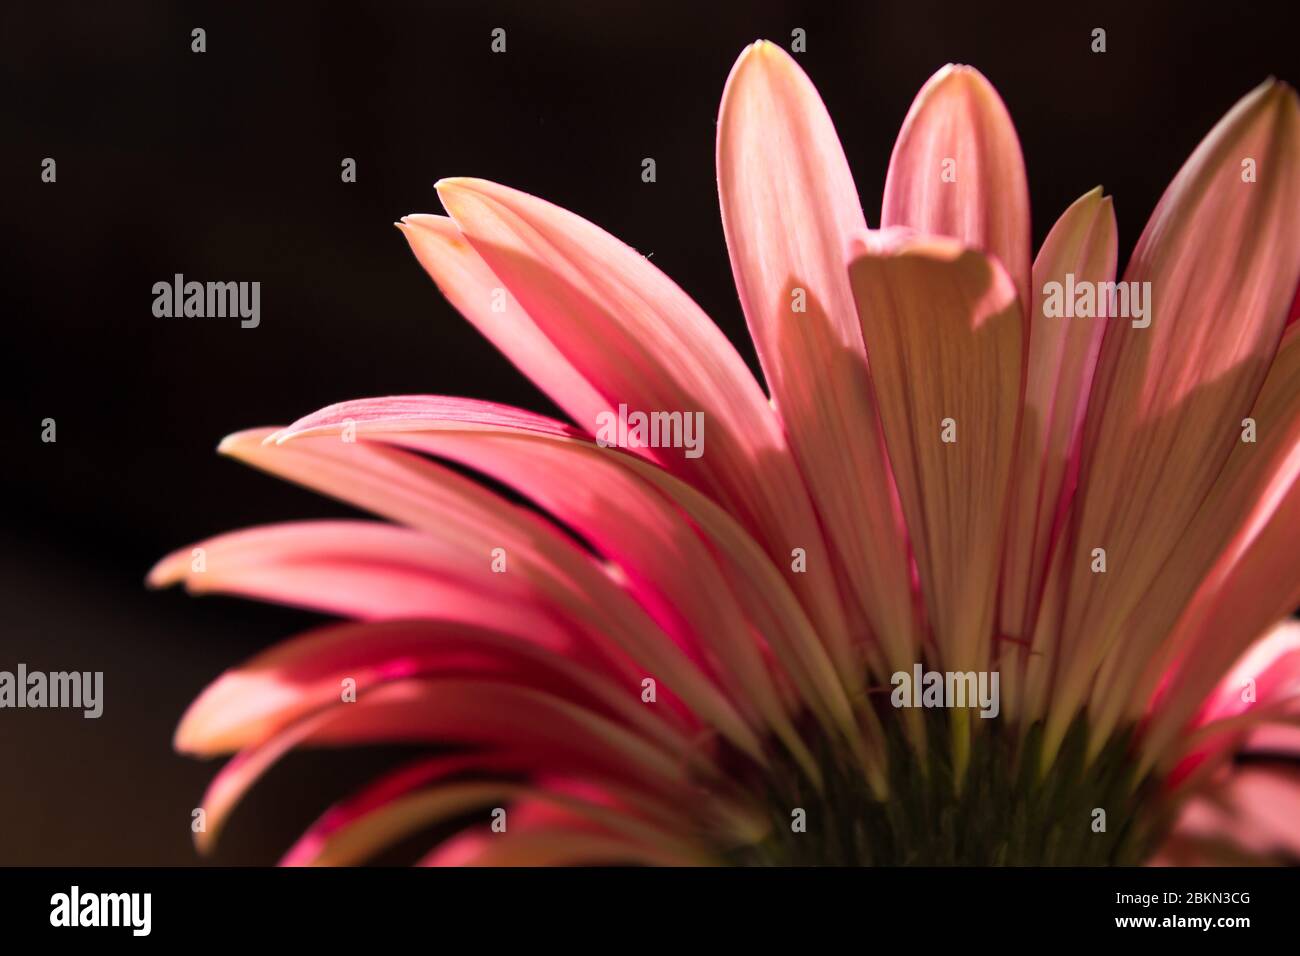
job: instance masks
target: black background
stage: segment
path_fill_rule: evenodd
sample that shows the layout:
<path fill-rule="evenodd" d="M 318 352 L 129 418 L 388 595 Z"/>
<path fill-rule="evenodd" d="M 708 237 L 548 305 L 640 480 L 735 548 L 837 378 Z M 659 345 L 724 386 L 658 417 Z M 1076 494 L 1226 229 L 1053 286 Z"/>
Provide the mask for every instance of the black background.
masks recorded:
<path fill-rule="evenodd" d="M 3 198 L 3 521 L 0 525 L 0 668 L 105 670 L 105 716 L 93 722 L 65 710 L 0 713 L 0 864 L 190 864 L 189 817 L 215 767 L 172 754 L 169 737 L 185 705 L 221 669 L 316 620 L 303 612 L 144 590 L 143 574 L 165 552 L 212 533 L 261 522 L 345 513 L 342 508 L 214 455 L 217 440 L 237 428 L 284 423 L 332 401 L 385 394 L 443 393 L 495 399 L 549 412 L 552 407 L 442 300 L 390 223 L 405 213 L 440 211 L 431 183 L 444 176 L 479 175 L 536 193 L 588 217 L 648 255 L 702 304 L 756 368 L 732 286 L 718 213 L 713 158 L 716 110 L 727 72 L 744 45 L 762 36 L 788 46 L 793 28 L 807 30 L 807 52 L 799 55 L 834 117 L 873 226 L 894 137 L 916 90 L 946 61 L 974 63 L 998 86 L 1017 124 L 1029 168 L 1036 244 L 1070 201 L 1099 183 L 1116 196 L 1123 260 L 1168 180 L 1217 118 L 1268 74 L 1299 80 L 1292 4 L 1150 2 L 1008 5 L 922 1 L 843 4 L 585 3 L 10 3 L 0 15 L 5 134 L 0 169 Z M 268 776 L 234 815 L 215 861 L 271 862 L 322 809 L 380 764 L 383 754 L 296 754 Z M 262 282 L 261 327 L 241 330 L 237 320 L 155 319 L 150 287 L 178 272 L 195 279 Z M 340 183 L 342 158 L 357 159 L 358 183 Z M 57 184 L 40 182 L 42 158 L 57 159 Z M 1092 28 L 1107 29 L 1108 52 L 1090 52 Z M 492 28 L 507 29 L 507 53 L 490 52 Z M 207 53 L 190 52 L 192 28 L 207 30 Z M 641 182 L 642 158 L 656 158 L 658 182 Z M 41 421 L 57 420 L 58 443 L 41 443 Z"/>

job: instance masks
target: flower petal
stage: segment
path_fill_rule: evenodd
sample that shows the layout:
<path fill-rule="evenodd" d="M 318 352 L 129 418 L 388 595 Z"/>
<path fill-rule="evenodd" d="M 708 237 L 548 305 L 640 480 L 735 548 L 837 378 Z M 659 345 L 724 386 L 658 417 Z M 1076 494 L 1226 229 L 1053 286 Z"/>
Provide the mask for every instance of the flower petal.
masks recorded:
<path fill-rule="evenodd" d="M 352 866 L 431 825 L 450 821 L 476 810 L 487 820 L 491 810 L 519 795 L 525 789 L 518 784 L 502 781 L 468 781 L 447 783 L 400 797 L 360 817 L 322 837 L 310 847 L 311 855 L 301 846 L 295 846 L 281 864 L 287 866 Z"/>
<path fill-rule="evenodd" d="M 576 422 L 592 422 L 608 404 L 597 390 L 572 366 L 475 251 L 452 220 L 447 217 L 421 214 L 404 217 L 399 225 L 418 260 L 452 305 L 518 368 Z"/>
<path fill-rule="evenodd" d="M 1018 637 L 1029 637 L 1041 594 L 1048 555 L 1073 492 L 1079 440 L 1104 324 L 1100 319 L 1070 318 L 1044 314 L 1049 284 L 1079 281 L 1090 283 L 1114 281 L 1117 252 L 1117 233 L 1112 201 L 1097 188 L 1076 201 L 1065 211 L 1049 233 L 1034 263 L 1027 378 L 1016 466 L 1016 480 L 1004 559 L 1000 617 L 1002 634 Z"/>
<path fill-rule="evenodd" d="M 889 235 L 862 240 L 849 268 L 889 450 L 915 552 L 923 592 L 943 668 L 960 671 L 986 668 L 990 660 L 995 590 L 1023 377 L 1024 325 L 1013 285 L 999 263 L 948 238 Z"/>
<path fill-rule="evenodd" d="M 211 755 L 253 746 L 318 711 L 340 704 L 343 680 L 350 679 L 358 696 L 389 681 L 414 677 L 473 676 L 518 683 L 559 695 L 636 728 L 669 751 L 681 749 L 698 724 L 680 721 L 671 707 L 645 708 L 639 699 L 640 682 L 569 660 L 530 643 L 528 639 L 445 621 L 399 621 L 369 624 L 343 624 L 324 627 L 282 643 L 220 676 L 191 704 L 176 731 L 175 746 L 184 752 Z"/>
<path fill-rule="evenodd" d="M 1208 736 L 1205 732 L 1224 726 L 1243 715 L 1259 716 L 1259 722 L 1235 723 L 1227 740 L 1220 736 L 1188 749 L 1184 763 L 1216 756 L 1226 760 L 1235 756 L 1235 751 L 1268 719 L 1285 719 L 1288 710 L 1298 711 L 1300 703 L 1300 621 L 1288 620 L 1277 625 L 1263 637 L 1255 641 L 1223 677 L 1201 707 L 1190 728 L 1196 737 Z"/>
<path fill-rule="evenodd" d="M 1241 422 L 1254 401 L 1279 343 L 1290 298 L 1300 275 L 1300 151 L 1300 113 L 1293 90 L 1271 81 L 1244 98 L 1210 133 L 1175 178 L 1153 214 L 1128 266 L 1126 281 L 1148 284 L 1146 318 L 1108 320 L 1085 428 L 1071 560 L 1064 569 L 1068 582 L 1057 671 L 1045 741 L 1046 753 L 1052 755 L 1120 628 L 1169 556 L 1239 440 Z M 1092 572 L 1092 553 L 1098 547 L 1106 550 L 1107 573 Z M 1243 159 L 1258 160 L 1258 182 L 1243 177 Z"/>
<path fill-rule="evenodd" d="M 478 865 L 525 865 L 539 851 L 552 858 L 560 848 L 555 843 L 562 835 L 576 841 L 567 854 L 571 857 L 581 846 L 588 852 L 615 852 L 617 856 L 603 858 L 602 863 L 651 861 L 667 865 L 679 865 L 684 861 L 701 862 L 701 852 L 660 828 L 650 826 L 632 816 L 578 800 L 516 784 L 497 782 L 456 782 L 404 794 L 326 834 L 312 848 L 316 852 L 311 856 L 296 848 L 291 865 L 354 865 L 375 853 L 435 823 L 445 822 L 482 807 L 485 816 L 494 803 L 507 812 L 505 831 L 488 834 L 484 852 L 496 862 Z M 520 820 L 532 802 L 554 802 L 567 812 L 568 827 L 527 826 L 527 818 Z M 452 865 L 470 865 L 474 860 L 462 851 Z M 550 834 L 550 839 L 540 843 L 534 838 Z"/>
<path fill-rule="evenodd" d="M 183 583 L 190 594 L 231 594 L 368 621 L 407 618 L 437 618 L 493 627 L 534 638 L 539 644 L 570 653 L 578 646 L 570 629 L 562 628 L 518 577 L 502 583 L 492 575 L 490 559 L 466 562 L 466 552 L 444 539 L 415 530 L 377 522 L 340 520 L 292 522 L 246 529 L 207 539 L 164 558 L 149 575 L 152 587 Z M 510 600 L 502 600 L 502 585 L 513 592 Z M 196 566 L 193 552 L 202 551 L 203 563 Z"/>
<path fill-rule="evenodd" d="M 1024 311 L 1033 300 L 1030 288 L 1031 232 L 1027 181 L 1022 153 L 1010 116 L 994 88 L 977 69 L 951 63 L 937 72 L 919 92 L 904 122 L 892 154 L 884 192 L 881 227 L 908 227 L 920 232 L 951 237 L 997 258 L 1010 276 Z"/>
<path fill-rule="evenodd" d="M 223 451 L 257 467 L 418 528 L 438 541 L 430 551 L 452 563 L 469 563 L 487 579 L 476 583 L 501 600 L 536 606 L 582 638 L 608 663 L 624 673 L 631 662 L 653 677 L 755 759 L 763 760 L 758 739 L 730 702 L 697 666 L 659 629 L 627 590 L 566 535 L 538 516 L 446 468 L 405 451 L 369 442 L 344 441 L 337 437 L 304 438 L 286 443 L 269 442 L 270 429 L 233 435 L 222 444 Z M 445 568 L 448 580 L 465 580 L 466 569 Z M 505 561 L 503 573 L 491 571 L 498 556 Z"/>
<path fill-rule="evenodd" d="M 340 703 L 306 717 L 236 755 L 214 778 L 203 798 L 208 833 L 199 838 L 202 846 L 210 846 L 239 799 L 287 752 L 298 745 L 343 745 L 396 743 L 461 744 L 516 747 L 534 753 L 551 771 L 591 774 L 635 785 L 680 801 L 697 788 L 685 761 L 662 750 L 635 731 L 560 697 L 530 688 L 480 679 L 451 678 L 430 680 L 399 680 L 386 683 L 348 703 Z M 697 759 L 689 767 L 697 769 L 704 765 Z"/>
<path fill-rule="evenodd" d="M 787 53 L 765 40 L 747 48 L 733 68 L 724 93 L 718 123 L 717 164 L 722 217 L 739 296 L 778 410 L 850 591 L 856 597 L 858 612 L 885 647 L 890 670 L 911 666 L 917 636 L 906 537 L 870 388 L 861 334 L 844 265 L 848 238 L 866 228 L 856 189 L 832 122 L 810 80 Z M 829 569 L 810 569 L 825 576 Z"/>
<path fill-rule="evenodd" d="M 389 841 L 384 834 L 393 832 L 382 817 L 370 818 L 396 801 L 453 781 L 456 785 L 513 783 L 520 773 L 533 772 L 538 786 L 565 794 L 570 789 L 557 786 L 551 775 L 537 775 L 537 758 L 521 751 L 493 751 L 448 755 L 417 761 L 390 773 L 353 796 L 331 807 L 295 844 L 281 860 L 281 866 L 317 865 L 336 860 L 343 848 L 352 859 L 360 859 Z M 514 834 L 559 822 L 581 826 L 588 831 L 599 829 L 607 837 L 615 836 L 613 830 L 601 827 L 581 811 L 594 802 L 654 823 L 664 829 L 656 833 L 656 843 L 664 843 L 663 835 L 688 831 L 692 824 L 691 812 L 618 786 L 583 780 L 582 803 L 567 799 L 549 803 L 545 797 L 518 797 L 521 792 L 517 785 L 495 792 L 512 798 L 506 832 Z M 480 834 L 464 832 L 439 846 L 434 855 L 460 857 L 461 838 Z M 487 777 L 481 780 L 466 780 L 466 773 Z M 472 861 L 458 858 L 452 865 L 467 865 Z M 484 827 L 488 839 L 501 836 Z M 718 808 L 724 813 L 732 808 Z"/>
<path fill-rule="evenodd" d="M 289 867 L 310 865 L 319 859 L 330 836 L 393 801 L 420 789 L 460 778 L 469 773 L 500 775 L 497 779 L 474 781 L 485 784 L 508 782 L 511 775 L 528 766 L 529 760 L 517 752 L 505 750 L 491 750 L 462 754 L 441 755 L 414 761 L 387 773 L 348 799 L 332 806 L 302 835 L 281 859 L 279 865 Z"/>
<path fill-rule="evenodd" d="M 1190 654 L 1205 655 L 1225 667 L 1272 619 L 1261 621 L 1255 613 L 1223 623 L 1226 629 L 1215 629 L 1212 649 L 1195 649 L 1185 642 L 1197 639 L 1197 617 L 1213 606 L 1212 595 L 1235 576 L 1234 567 L 1264 526 L 1271 522 L 1300 476 L 1300 328 L 1289 328 L 1250 415 L 1253 441 L 1239 441 L 1210 492 L 1152 585 L 1123 626 L 1106 660 L 1103 679 L 1095 685 L 1091 707 L 1094 734 L 1100 739 L 1121 719 L 1139 720 L 1159 683 L 1179 694 L 1190 693 L 1199 701 L 1209 688 L 1179 689 L 1181 682 L 1171 679 Z M 1279 600 L 1288 602 L 1292 582 L 1271 575 L 1266 579 L 1284 585 L 1284 596 L 1258 590 L 1264 581 L 1250 583 L 1250 597 L 1258 607 L 1275 608 Z M 1277 555 L 1283 569 L 1294 564 L 1287 555 Z"/>
<path fill-rule="evenodd" d="M 1291 613 L 1300 603 L 1300 557 L 1295 546 L 1296 531 L 1300 524 L 1300 467 L 1293 467 L 1285 488 L 1270 490 L 1270 497 L 1280 496 L 1280 501 L 1261 528 L 1246 529 L 1199 590 L 1182 616 L 1170 642 L 1179 654 L 1164 682 L 1158 706 L 1153 712 L 1145 746 L 1153 753 L 1162 753 L 1179 733 L 1237 655 L 1247 647 L 1251 639 Z"/>
<path fill-rule="evenodd" d="M 1234 770 L 1205 797 L 1201 797 L 1188 804 L 1174 828 L 1169 845 L 1162 852 L 1174 865 L 1242 865 L 1246 863 L 1293 863 L 1300 858 L 1300 772 L 1293 768 L 1241 767 Z"/>
<path fill-rule="evenodd" d="M 679 448 L 637 448 L 637 452 L 713 496 L 750 528 L 773 556 L 785 562 L 793 547 L 805 548 L 811 561 L 830 562 L 807 492 L 793 464 L 776 416 L 736 351 L 696 304 L 643 256 L 582 218 L 524 193 L 482 180 L 452 179 L 437 184 L 443 203 L 472 246 L 566 359 L 607 401 L 609 414 L 624 403 L 631 411 L 701 413 L 707 428 L 707 451 L 691 459 Z M 849 671 L 848 642 L 834 581 L 827 575 L 789 573 L 789 579 L 822 629 L 836 641 L 838 665 Z M 601 422 L 577 422 L 589 434 L 597 431 Z"/>
<path fill-rule="evenodd" d="M 807 704 L 829 730 L 841 729 L 860 748 L 851 705 L 817 636 L 779 572 L 738 524 L 711 500 L 651 464 L 568 433 L 543 419 L 533 422 L 497 413 L 486 403 L 426 396 L 348 402 L 316 412 L 280 432 L 277 440 L 287 445 L 337 433 L 345 422 L 352 423 L 360 440 L 388 442 L 454 460 L 515 488 L 572 527 L 606 557 L 617 563 L 647 606 L 678 605 L 689 612 L 681 622 L 660 618 L 670 631 L 689 626 L 711 645 L 726 637 L 736 643 L 753 644 L 756 634 L 772 648 Z M 717 650 L 760 702 L 772 693 L 753 681 L 766 681 L 743 650 L 723 644 Z M 769 701 L 762 706 L 773 726 L 798 753 L 799 745 Z M 753 630 L 736 630 L 748 618 Z M 661 564 L 669 554 L 675 567 Z"/>

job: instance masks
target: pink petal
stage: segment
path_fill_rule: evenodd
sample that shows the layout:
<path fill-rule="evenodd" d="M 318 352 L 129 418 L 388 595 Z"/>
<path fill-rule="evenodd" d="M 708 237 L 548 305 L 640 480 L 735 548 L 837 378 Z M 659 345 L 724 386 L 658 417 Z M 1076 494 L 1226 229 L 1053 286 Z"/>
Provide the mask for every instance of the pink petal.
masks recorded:
<path fill-rule="evenodd" d="M 560 626 L 516 579 L 502 581 L 492 573 L 489 552 L 478 561 L 466 561 L 466 551 L 437 536 L 384 523 L 345 520 L 294 522 L 241 530 L 203 541 L 167 556 L 149 573 L 152 587 L 183 583 L 192 594 L 224 593 L 295 606 L 361 620 L 388 620 L 402 618 L 437 618 L 487 626 L 529 636 L 544 646 L 571 653 L 577 646 L 571 631 Z M 195 549 L 203 551 L 203 565 L 195 571 Z M 515 592 L 512 600 L 502 601 L 502 588 Z"/>
<path fill-rule="evenodd" d="M 1218 590 L 1226 586 L 1242 588 L 1242 596 L 1267 615 L 1291 598 L 1292 580 L 1272 574 L 1261 580 L 1239 578 L 1234 568 L 1264 527 L 1275 520 L 1300 475 L 1300 328 L 1295 326 L 1288 331 L 1250 414 L 1256 425 L 1256 442 L 1238 441 L 1217 480 L 1149 590 L 1127 620 L 1109 657 L 1111 674 L 1094 689 L 1092 711 L 1097 734 L 1106 734 L 1118 719 L 1139 719 L 1161 680 L 1178 700 L 1174 705 L 1181 710 L 1203 699 L 1209 687 L 1203 682 L 1216 676 L 1267 626 L 1294 607 L 1293 602 L 1280 608 L 1275 617 L 1261 618 L 1255 611 L 1221 622 L 1212 633 L 1204 631 L 1200 618 L 1212 611 Z M 1194 685 L 1186 685 L 1180 676 L 1186 664 L 1200 675 Z M 1278 554 L 1275 569 L 1296 566 L 1288 554 Z M 1266 582 L 1276 582 L 1281 594 L 1261 589 Z M 1288 530 L 1284 524 L 1279 543 L 1284 541 Z M 1213 675 L 1205 670 L 1207 665 L 1219 668 Z"/>
<path fill-rule="evenodd" d="M 949 236 L 997 258 L 1009 274 L 1023 310 L 1033 301 L 1030 288 L 1031 233 L 1027 181 L 1020 145 L 1007 110 L 991 84 L 973 67 L 949 64 L 935 74 L 921 90 L 908 113 L 893 150 L 885 187 L 881 228 L 900 226 L 931 234 Z"/>
<path fill-rule="evenodd" d="M 834 550 L 832 567 L 809 570 L 816 574 L 842 573 L 856 600 L 859 614 L 886 649 L 892 670 L 912 663 L 916 637 L 906 536 L 871 394 L 862 340 L 846 272 L 845 251 L 849 237 L 866 228 L 854 183 L 833 125 L 811 81 L 789 55 L 769 42 L 749 46 L 734 66 L 724 94 L 718 122 L 717 163 L 722 216 L 738 291 L 777 408 Z"/>
<path fill-rule="evenodd" d="M 1079 439 L 1104 323 L 1096 320 L 1047 317 L 1044 310 L 1047 283 L 1066 283 L 1069 274 L 1078 282 L 1105 282 L 1114 280 L 1117 251 L 1117 231 L 1112 203 L 1098 188 L 1080 198 L 1064 212 L 1048 235 L 1034 264 L 1027 379 L 1016 469 L 1016 486 L 1007 537 L 1001 604 L 1001 629 L 1007 636 L 1030 637 L 1047 564 L 1047 556 L 1073 494 Z"/>
<path fill-rule="evenodd" d="M 1207 700 L 1196 720 L 1197 727 L 1238 715 L 1254 708 L 1264 708 L 1276 703 L 1293 703 L 1300 694 L 1300 621 L 1288 620 L 1280 624 L 1249 648 L 1226 675 Z M 1248 681 L 1253 701 L 1244 692 Z"/>
<path fill-rule="evenodd" d="M 701 852 L 668 829 L 647 824 L 621 808 L 616 810 L 562 793 L 509 784 L 485 782 L 450 783 L 405 794 L 327 834 L 318 844 L 315 855 L 297 861 L 319 865 L 346 865 L 356 863 L 377 851 L 437 822 L 447 822 L 469 810 L 481 810 L 481 819 L 487 820 L 489 811 L 505 810 L 505 829 L 497 833 L 486 827 L 449 841 L 423 861 L 422 865 L 539 865 L 539 850 L 548 858 L 583 859 L 591 853 L 614 853 L 602 862 L 648 862 L 672 865 L 700 861 Z M 567 849 L 552 844 L 561 839 L 572 842 Z"/>
<path fill-rule="evenodd" d="M 1278 756 L 1294 761 L 1300 761 L 1300 725 L 1293 724 L 1269 723 L 1260 726 L 1249 732 L 1244 748 L 1247 753 Z"/>
<path fill-rule="evenodd" d="M 551 692 L 636 728 L 669 750 L 682 747 L 699 726 L 692 720 L 681 722 L 670 691 L 665 689 L 663 707 L 651 709 L 640 704 L 640 681 L 567 660 L 530 643 L 527 639 L 442 621 L 406 621 L 377 624 L 343 624 L 320 629 L 283 643 L 222 675 L 191 704 L 175 734 L 177 749 L 207 755 L 254 746 L 317 711 L 341 703 L 344 679 L 350 679 L 357 696 L 392 680 L 420 677 L 475 676 L 522 684 Z"/>
<path fill-rule="evenodd" d="M 1240 854 L 1255 858 L 1254 862 L 1288 862 L 1300 857 L 1300 771 L 1290 768 L 1241 767 L 1234 770 L 1210 793 L 1210 799 L 1203 798 L 1191 801 L 1177 823 L 1170 840 L 1176 846 L 1181 843 L 1192 855 L 1182 863 L 1204 864 L 1241 863 L 1239 858 L 1223 859 L 1217 845 L 1222 844 Z"/>
<path fill-rule="evenodd" d="M 453 306 L 549 397 L 578 422 L 591 423 L 608 405 L 597 390 L 572 366 L 475 251 L 452 220 L 442 216 L 414 215 L 404 217 L 400 226 L 418 260 Z"/>
<path fill-rule="evenodd" d="M 521 752 L 492 751 L 439 757 L 419 761 L 392 772 L 354 796 L 330 808 L 296 843 L 281 861 L 281 866 L 303 866 L 338 860 L 341 850 L 357 860 L 390 842 L 396 828 L 381 825 L 389 805 L 469 773 L 484 773 L 514 776 L 524 771 L 537 770 L 537 759 Z M 623 790 L 584 779 L 580 788 L 571 785 L 562 787 L 565 792 L 579 791 L 584 805 L 608 806 L 632 817 L 640 816 L 657 821 L 665 829 L 660 836 L 690 827 L 690 820 L 681 809 L 652 801 L 639 793 L 627 799 Z M 581 827 L 587 832 L 598 832 L 598 826 L 589 818 L 570 808 L 538 797 L 518 799 L 516 786 L 497 794 L 512 797 L 507 818 L 509 834 L 561 824 Z M 454 855 L 461 840 L 454 837 L 442 845 Z M 549 791 L 561 788 L 547 780 L 538 781 Z M 489 784 L 499 782 L 489 779 L 463 782 Z"/>
<path fill-rule="evenodd" d="M 319 862 L 327 850 L 330 839 L 365 817 L 391 803 L 423 788 L 441 783 L 469 772 L 486 772 L 509 775 L 529 767 L 532 761 L 508 750 L 439 756 L 414 762 L 388 774 L 348 800 L 333 806 L 305 832 L 280 861 L 281 866 L 306 866 Z M 474 781 L 491 785 L 496 781 Z"/>
<path fill-rule="evenodd" d="M 828 560 L 804 485 L 789 456 L 779 422 L 736 351 L 696 304 L 644 257 L 585 220 L 534 197 L 483 180 L 457 179 L 438 183 L 440 197 L 469 242 L 566 360 L 604 396 L 611 414 L 622 403 L 632 411 L 702 413 L 705 422 L 706 448 L 699 458 L 687 458 L 682 448 L 637 448 L 639 453 L 707 492 L 733 512 L 783 564 L 794 547 L 806 548 L 811 562 Z M 824 632 L 833 635 L 841 652 L 836 661 L 848 670 L 847 638 L 833 581 L 828 575 L 787 573 Z M 578 421 L 580 428 L 595 434 L 600 422 Z"/>
<path fill-rule="evenodd" d="M 514 416 L 497 416 L 488 404 L 433 397 L 352 401 L 316 413 L 280 432 L 279 441 L 292 446 L 299 438 L 335 434 L 344 422 L 351 422 L 362 440 L 390 442 L 457 461 L 512 486 L 564 521 L 623 569 L 633 589 L 667 629 L 689 641 L 703 640 L 725 663 L 740 696 L 754 695 L 772 726 L 798 752 L 800 747 L 778 711 L 756 659 L 749 659 L 757 635 L 766 639 L 815 713 L 856 740 L 856 720 L 817 637 L 779 573 L 746 533 L 717 506 L 665 472 L 628 455 L 575 438 L 544 421 L 527 423 Z"/>
<path fill-rule="evenodd" d="M 950 670 L 982 669 L 990 662 L 994 596 L 1023 377 L 1023 320 L 1010 280 L 997 262 L 945 238 L 890 235 L 862 240 L 849 268 L 890 453 L 917 560 L 922 590 L 933 626 L 941 665 Z M 955 430 L 955 443 L 941 440 L 949 420 Z"/>
<path fill-rule="evenodd" d="M 488 837 L 477 853 L 466 853 L 466 841 L 453 841 L 461 846 L 438 851 L 422 861 L 422 865 L 539 865 L 542 858 L 583 859 L 591 853 L 615 853 L 602 862 L 627 862 L 678 865 L 701 862 L 704 852 L 680 833 L 690 831 L 690 822 L 680 819 L 667 826 L 649 822 L 613 796 L 611 789 L 584 781 L 581 787 L 559 784 L 517 793 L 507 810 L 505 831 L 494 832 L 485 826 L 472 835 Z M 559 844 L 570 840 L 568 847 Z"/>
<path fill-rule="evenodd" d="M 762 750 L 754 734 L 722 693 L 660 630 L 621 583 L 553 525 L 446 468 L 399 449 L 330 437 L 302 438 L 285 444 L 265 441 L 273 433 L 258 431 L 232 436 L 222 444 L 223 451 L 266 470 L 420 528 L 431 538 L 430 559 L 443 561 L 447 580 L 466 582 L 480 593 L 454 605 L 444 616 L 491 624 L 471 615 L 485 595 L 543 613 L 594 648 L 598 659 L 626 674 L 633 660 L 642 677 L 652 676 L 757 760 Z M 491 570 L 498 557 L 506 561 L 502 573 Z M 510 415 L 509 420 L 531 420 L 531 416 Z"/>
<path fill-rule="evenodd" d="M 1171 554 L 1240 438 L 1241 420 L 1249 413 L 1279 342 L 1289 301 L 1300 275 L 1300 149 L 1300 114 L 1294 93 L 1280 83 L 1266 83 L 1245 98 L 1214 128 L 1177 176 L 1156 209 L 1130 261 L 1126 281 L 1151 283 L 1150 326 L 1143 329 L 1121 318 L 1108 320 L 1085 429 L 1072 559 L 1065 569 L 1068 585 L 1058 675 L 1045 739 L 1049 755 L 1078 708 L 1102 658 L 1121 633 L 1120 623 L 1128 616 Z M 1098 547 L 1106 549 L 1108 573 L 1092 573 L 1091 554 Z M 1243 156 L 1259 161 L 1258 182 L 1243 182 Z"/>
<path fill-rule="evenodd" d="M 344 745 L 394 743 L 454 743 L 517 747 L 532 752 L 552 770 L 597 774 L 630 783 L 679 800 L 698 785 L 690 781 L 686 762 L 659 749 L 643 736 L 573 703 L 535 689 L 483 680 L 453 679 L 392 681 L 358 697 L 355 703 L 341 703 L 315 713 L 242 752 L 224 766 L 202 798 L 208 830 L 199 836 L 200 846 L 211 846 L 238 800 L 285 753 L 297 745 Z"/>

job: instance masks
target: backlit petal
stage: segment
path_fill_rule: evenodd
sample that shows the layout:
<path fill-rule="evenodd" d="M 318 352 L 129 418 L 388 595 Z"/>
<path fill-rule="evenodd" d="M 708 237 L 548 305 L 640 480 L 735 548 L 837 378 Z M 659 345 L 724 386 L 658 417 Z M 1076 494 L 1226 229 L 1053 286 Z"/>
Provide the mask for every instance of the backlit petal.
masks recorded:
<path fill-rule="evenodd" d="M 891 669 L 910 666 L 916 636 L 906 540 L 868 377 L 862 338 L 847 277 L 845 254 L 849 237 L 866 228 L 856 189 L 833 125 L 810 80 L 789 55 L 773 44 L 761 41 L 747 48 L 734 67 L 725 89 L 718 122 L 717 164 L 722 216 L 738 292 L 777 408 L 837 556 L 836 565 L 858 603 L 859 613 L 885 647 Z M 810 568 L 810 573 L 829 575 L 832 568 Z"/>
<path fill-rule="evenodd" d="M 1030 291 L 1031 234 L 1027 180 L 1020 145 L 1006 107 L 988 80 L 973 67 L 949 64 L 935 74 L 920 91 L 910 109 L 894 146 L 884 192 L 881 227 L 908 227 L 919 232 L 949 236 L 997 258 L 1008 273 L 1024 310 L 1033 301 Z"/>

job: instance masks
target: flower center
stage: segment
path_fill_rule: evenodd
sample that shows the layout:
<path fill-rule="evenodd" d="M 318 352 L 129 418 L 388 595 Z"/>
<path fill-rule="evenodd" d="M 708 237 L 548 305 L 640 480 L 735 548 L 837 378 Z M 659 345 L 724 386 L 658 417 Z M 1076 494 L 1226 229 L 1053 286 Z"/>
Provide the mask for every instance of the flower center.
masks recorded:
<path fill-rule="evenodd" d="M 1096 759 L 1085 766 L 1086 726 L 1081 718 L 1071 729 L 1052 768 L 1042 775 L 1036 763 L 1040 731 L 1036 726 L 1025 738 L 975 723 L 968 768 L 959 788 L 953 779 L 951 756 L 950 711 L 932 711 L 925 714 L 926 756 L 922 759 L 903 733 L 898 711 L 880 710 L 888 732 L 889 796 L 883 803 L 872 794 L 860 772 L 847 769 L 823 746 L 820 756 L 826 784 L 819 794 L 793 765 L 776 767 L 769 777 L 768 801 L 774 827 L 765 842 L 735 853 L 736 863 L 790 865 L 1133 865 L 1144 861 L 1164 829 L 1156 780 L 1135 781 L 1128 729 L 1112 737 Z"/>

